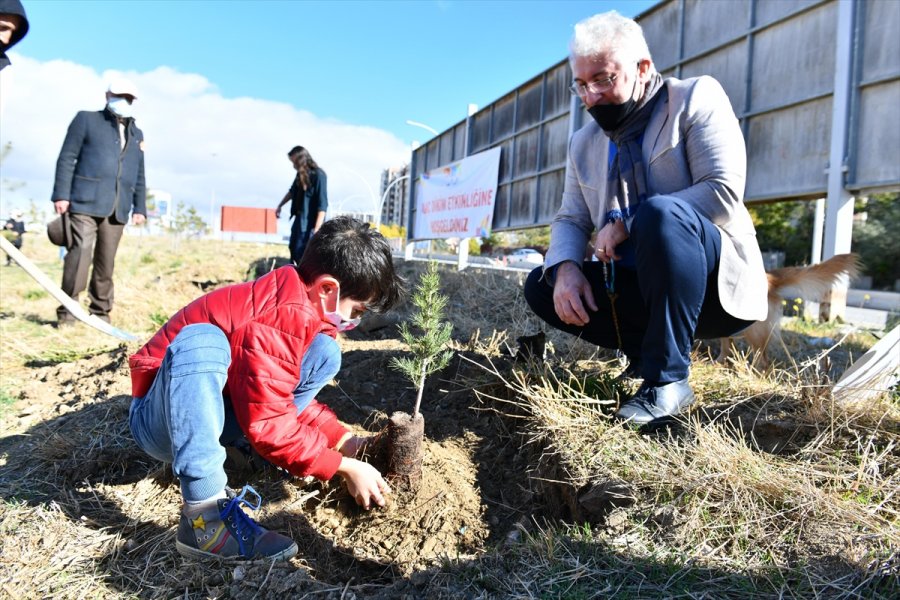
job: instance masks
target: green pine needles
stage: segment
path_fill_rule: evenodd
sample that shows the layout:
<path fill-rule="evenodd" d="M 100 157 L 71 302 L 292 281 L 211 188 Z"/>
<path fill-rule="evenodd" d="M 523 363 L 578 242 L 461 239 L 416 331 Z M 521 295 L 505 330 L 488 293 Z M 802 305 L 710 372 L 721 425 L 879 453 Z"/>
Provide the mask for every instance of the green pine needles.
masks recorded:
<path fill-rule="evenodd" d="M 454 352 L 447 347 L 451 339 L 453 324 L 443 321 L 448 298 L 440 293 L 440 276 L 435 262 L 430 262 L 427 269 L 420 277 L 412 298 L 413 303 L 417 309 L 412 316 L 411 322 L 401 323 L 400 330 L 402 338 L 411 350 L 412 356 L 392 359 L 391 366 L 405 375 L 417 389 L 417 396 L 412 415 L 413 420 L 417 416 L 420 406 L 426 377 L 431 374 L 446 367 Z M 414 328 L 420 335 L 413 334 Z"/>

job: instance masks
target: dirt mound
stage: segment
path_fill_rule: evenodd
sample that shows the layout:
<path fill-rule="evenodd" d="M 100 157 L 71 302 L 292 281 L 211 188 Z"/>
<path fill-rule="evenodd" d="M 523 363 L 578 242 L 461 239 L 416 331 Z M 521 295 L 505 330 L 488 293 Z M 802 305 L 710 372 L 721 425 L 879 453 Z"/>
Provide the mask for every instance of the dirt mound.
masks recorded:
<path fill-rule="evenodd" d="M 517 454 L 518 444 L 494 412 L 484 411 L 471 386 L 484 372 L 459 358 L 428 384 L 422 406 L 426 435 L 423 481 L 415 493 L 394 493 L 387 508 L 364 511 L 356 505 L 339 483 L 297 479 L 230 450 L 226 467 L 232 487 L 251 484 L 265 499 L 257 519 L 264 525 L 291 535 L 302 548 L 298 556 L 285 565 L 246 565 L 212 572 L 182 560 L 175 551 L 174 538 L 180 506 L 178 484 L 166 466 L 144 455 L 132 442 L 127 424 L 130 382 L 126 358 L 137 346 L 122 347 L 62 364 L 36 365 L 18 392 L 19 412 L 7 416 L 2 428 L 10 433 L 0 440 L 0 496 L 32 508 L 52 504 L 68 517 L 72 530 L 52 536 L 33 554 L 56 554 L 75 565 L 104 564 L 106 584 L 126 595 L 170 596 L 173 577 L 184 591 L 216 590 L 239 598 L 265 583 L 266 591 L 258 596 L 275 598 L 305 590 L 326 590 L 352 582 L 357 592 L 373 585 L 369 597 L 394 597 L 417 574 L 448 561 L 471 557 L 505 536 L 532 507 L 525 462 Z M 318 399 L 332 407 L 346 424 L 358 432 L 379 432 L 391 412 L 410 410 L 415 394 L 404 377 L 389 367 L 389 360 L 405 351 L 396 331 L 396 317 L 373 317 L 363 328 L 340 339 L 344 358 L 338 380 L 323 390 Z M 54 577 L 43 581 L 15 582 L 31 596 L 66 595 Z M 89 569 L 73 578 L 88 577 Z"/>

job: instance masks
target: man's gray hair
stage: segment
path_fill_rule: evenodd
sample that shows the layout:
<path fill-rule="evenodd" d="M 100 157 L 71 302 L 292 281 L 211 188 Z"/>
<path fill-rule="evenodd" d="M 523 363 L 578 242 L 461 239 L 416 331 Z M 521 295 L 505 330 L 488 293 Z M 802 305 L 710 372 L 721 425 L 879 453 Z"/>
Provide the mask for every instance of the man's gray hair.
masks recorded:
<path fill-rule="evenodd" d="M 614 11 L 610 11 L 584 19 L 575 25 L 574 34 L 570 43 L 570 62 L 577 57 L 592 57 L 602 53 L 612 55 L 622 64 L 638 61 L 644 59 L 653 60 L 640 26 L 637 22 Z"/>

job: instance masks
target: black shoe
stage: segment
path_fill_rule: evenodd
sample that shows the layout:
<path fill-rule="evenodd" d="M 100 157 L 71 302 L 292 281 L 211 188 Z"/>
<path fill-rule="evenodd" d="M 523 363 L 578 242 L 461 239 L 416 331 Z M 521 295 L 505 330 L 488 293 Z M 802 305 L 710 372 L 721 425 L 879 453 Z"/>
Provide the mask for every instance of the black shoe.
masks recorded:
<path fill-rule="evenodd" d="M 695 398 L 687 378 L 674 382 L 655 386 L 644 383 L 630 400 L 624 403 L 616 413 L 617 417 L 630 423 L 641 426 L 666 421 L 679 414 L 693 403 Z"/>

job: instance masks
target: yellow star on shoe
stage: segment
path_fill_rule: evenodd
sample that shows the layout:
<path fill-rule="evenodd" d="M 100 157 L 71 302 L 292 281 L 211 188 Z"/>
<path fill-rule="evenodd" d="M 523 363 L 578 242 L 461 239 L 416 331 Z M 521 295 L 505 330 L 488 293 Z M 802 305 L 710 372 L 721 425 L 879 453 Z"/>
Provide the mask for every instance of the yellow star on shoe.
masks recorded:
<path fill-rule="evenodd" d="M 205 530 L 206 526 L 206 522 L 205 521 L 202 514 L 192 520 L 192 527 L 196 529 L 201 529 Z"/>

